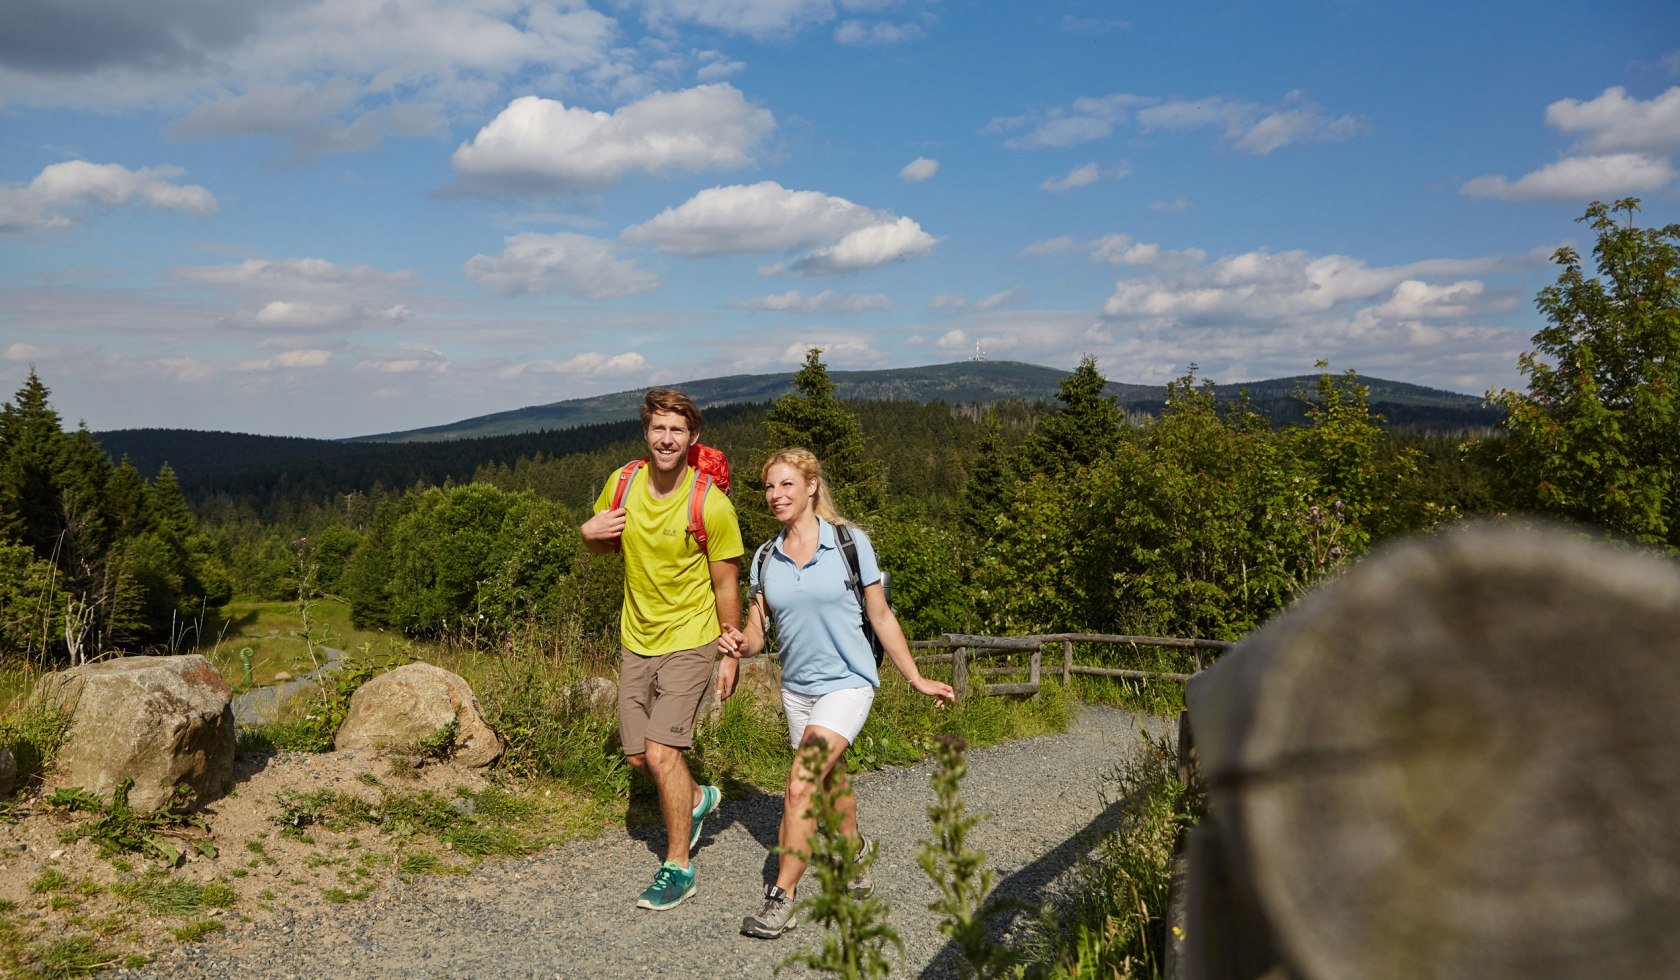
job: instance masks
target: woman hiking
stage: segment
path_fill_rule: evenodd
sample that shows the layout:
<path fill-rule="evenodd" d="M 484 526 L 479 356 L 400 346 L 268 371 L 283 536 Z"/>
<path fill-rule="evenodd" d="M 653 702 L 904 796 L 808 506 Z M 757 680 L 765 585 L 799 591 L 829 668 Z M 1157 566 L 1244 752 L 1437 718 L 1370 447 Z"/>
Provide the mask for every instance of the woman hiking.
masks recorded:
<path fill-rule="evenodd" d="M 751 574 L 752 594 L 745 631 L 727 626 L 718 644 L 723 653 L 736 657 L 754 656 L 764 649 L 767 617 L 774 617 L 781 657 L 781 694 L 791 742 L 796 751 L 817 743 L 827 746 L 821 773 L 808 771 L 803 755 L 796 755 L 788 777 L 779 835 L 781 850 L 776 882 L 766 888 L 762 909 L 744 918 L 741 933 L 760 938 L 776 938 L 794 927 L 795 892 L 808 863 L 815 822 L 809 810 L 817 785 L 836 791 L 843 834 L 871 847 L 858 833 L 856 803 L 846 777 L 842 757 L 865 723 L 880 682 L 875 656 L 864 630 L 865 617 L 893 663 L 916 691 L 945 703 L 955 699 L 951 686 L 920 675 L 897 619 L 887 603 L 875 552 L 866 534 L 838 515 L 818 459 L 808 449 L 790 448 L 773 453 L 763 468 L 766 503 L 783 530 L 756 553 Z M 853 571 L 843 550 L 848 536 L 855 545 L 856 577 L 864 597 L 861 605 L 852 586 Z M 850 884 L 854 894 L 867 894 L 872 887 L 862 875 Z"/>

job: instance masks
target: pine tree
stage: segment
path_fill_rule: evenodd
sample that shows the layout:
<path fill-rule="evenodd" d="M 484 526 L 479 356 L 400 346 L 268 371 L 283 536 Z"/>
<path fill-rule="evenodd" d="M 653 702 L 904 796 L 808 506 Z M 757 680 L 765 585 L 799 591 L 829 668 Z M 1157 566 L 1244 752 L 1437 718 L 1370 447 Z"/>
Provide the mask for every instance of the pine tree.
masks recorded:
<path fill-rule="evenodd" d="M 1057 399 L 1061 408 L 1042 419 L 1038 428 L 1023 445 L 1023 460 L 1032 471 L 1055 475 L 1092 464 L 1111 451 L 1116 441 L 1129 434 L 1129 426 L 1116 396 L 1102 394 L 1107 383 L 1092 357 L 1086 355 L 1072 373 L 1060 383 Z"/>
<path fill-rule="evenodd" d="M 30 547 L 38 557 L 52 559 L 58 548 L 63 516 L 56 470 L 67 438 L 61 430 L 60 416 L 48 404 L 49 391 L 32 368 L 23 387 L 15 394 L 13 402 L 0 406 L 0 533 Z"/>
<path fill-rule="evenodd" d="M 111 543 L 110 527 L 104 507 L 106 487 L 112 470 L 110 460 L 85 426 L 81 425 L 64 443 L 58 466 L 61 485 L 61 519 L 65 532 L 60 567 L 84 583 L 93 577 Z"/>
<path fill-rule="evenodd" d="M 821 462 L 824 472 L 843 511 L 854 510 L 865 513 L 878 510 L 884 497 L 880 476 L 869 460 L 859 419 L 834 396 L 834 386 L 821 359 L 821 348 L 810 348 L 802 369 L 794 377 L 794 390 L 776 402 L 769 411 L 765 422 L 771 441 L 770 450 L 800 446 L 813 452 Z"/>
<path fill-rule="evenodd" d="M 977 455 L 973 463 L 969 480 L 963 489 L 963 517 L 965 525 L 978 541 L 983 541 L 989 536 L 992 522 L 1007 507 L 1017 480 L 1016 461 L 1004 438 L 998 414 L 995 410 L 987 413 Z"/>
<path fill-rule="evenodd" d="M 168 463 L 164 463 L 156 476 L 146 488 L 144 506 L 148 526 L 166 537 L 178 543 L 184 543 L 196 527 L 196 519 L 185 497 L 173 468 Z"/>

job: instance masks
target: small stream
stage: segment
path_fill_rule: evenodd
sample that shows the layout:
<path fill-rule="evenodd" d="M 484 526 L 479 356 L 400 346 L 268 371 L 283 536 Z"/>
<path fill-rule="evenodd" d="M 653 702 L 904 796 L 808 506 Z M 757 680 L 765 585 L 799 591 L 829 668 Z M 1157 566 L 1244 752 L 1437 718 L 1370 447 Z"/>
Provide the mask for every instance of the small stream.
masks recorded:
<path fill-rule="evenodd" d="M 344 651 L 332 648 L 321 648 L 327 656 L 326 662 L 306 675 L 277 684 L 256 688 L 235 696 L 231 701 L 236 726 L 249 727 L 272 723 L 276 718 L 279 706 L 287 699 L 307 688 L 319 679 L 342 670 L 341 662 L 345 655 Z"/>

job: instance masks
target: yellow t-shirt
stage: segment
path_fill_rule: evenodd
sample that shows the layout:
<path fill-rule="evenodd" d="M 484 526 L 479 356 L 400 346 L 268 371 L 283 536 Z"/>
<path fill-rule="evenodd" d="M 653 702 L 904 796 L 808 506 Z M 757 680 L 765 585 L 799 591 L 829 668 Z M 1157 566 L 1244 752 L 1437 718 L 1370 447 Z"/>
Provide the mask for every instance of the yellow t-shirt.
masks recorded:
<path fill-rule="evenodd" d="M 625 585 L 621 616 L 621 641 L 628 650 L 644 655 L 658 655 L 696 648 L 715 640 L 721 634 L 708 562 L 740 558 L 744 551 L 738 520 L 730 499 L 713 484 L 703 504 L 703 518 L 708 537 L 708 554 L 703 554 L 693 536 L 687 532 L 689 504 L 697 471 L 691 468 L 678 490 L 661 500 L 649 495 L 648 465 L 637 470 L 624 498 L 628 521 L 622 537 Z M 594 504 L 597 513 L 609 508 L 619 475 L 615 469 Z"/>

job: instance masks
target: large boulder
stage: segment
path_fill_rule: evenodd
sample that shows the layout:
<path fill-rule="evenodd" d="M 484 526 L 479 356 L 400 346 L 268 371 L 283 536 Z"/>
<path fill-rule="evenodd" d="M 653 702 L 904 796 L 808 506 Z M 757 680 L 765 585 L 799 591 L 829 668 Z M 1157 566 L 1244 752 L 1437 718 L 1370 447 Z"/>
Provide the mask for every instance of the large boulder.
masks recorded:
<path fill-rule="evenodd" d="M 134 779 L 127 802 L 138 812 L 154 812 L 168 805 L 177 785 L 184 784 L 191 792 L 184 805 L 193 809 L 221 797 L 232 784 L 236 734 L 228 685 L 205 657 L 198 656 L 128 657 L 85 665 L 40 679 L 35 697 L 49 699 L 72 718 L 66 739 L 55 757 L 50 785 L 77 786 L 109 798 L 125 778 Z"/>
<path fill-rule="evenodd" d="M 461 676 L 429 663 L 413 663 L 387 672 L 363 684 L 352 697 L 347 716 L 336 735 L 335 744 L 338 749 L 369 747 L 385 749 L 411 749 L 436 737 L 440 731 L 454 722 L 455 728 L 449 758 L 457 764 L 472 767 L 489 766 L 503 751 L 502 741 L 484 721 L 471 688 Z"/>

